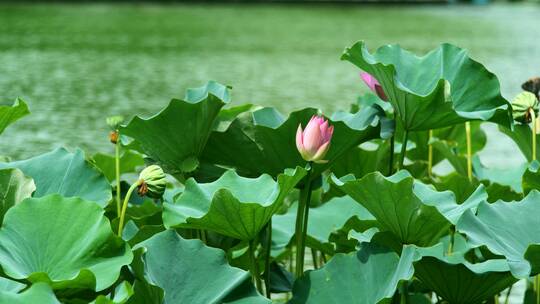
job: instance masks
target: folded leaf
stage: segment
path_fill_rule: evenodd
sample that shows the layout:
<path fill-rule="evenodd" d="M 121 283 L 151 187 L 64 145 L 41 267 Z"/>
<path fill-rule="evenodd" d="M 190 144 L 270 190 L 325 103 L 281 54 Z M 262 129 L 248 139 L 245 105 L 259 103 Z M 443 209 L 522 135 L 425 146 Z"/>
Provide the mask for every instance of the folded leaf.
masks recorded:
<path fill-rule="evenodd" d="M 18 169 L 1 169 L 0 172 L 0 227 L 2 223 L 4 215 L 7 211 L 10 208 L 24 199 L 31 196 L 35 189 L 35 185 L 32 179 L 27 177 Z"/>
<path fill-rule="evenodd" d="M 305 126 L 313 115 L 317 114 L 317 110 L 310 108 L 291 113 L 288 118 L 283 117 L 278 111 L 272 108 L 263 108 L 250 112 L 246 112 L 238 116 L 224 132 L 216 131 L 212 133 L 203 155 L 204 161 L 224 166 L 236 168 L 239 172 L 246 176 L 258 176 L 265 173 L 275 177 L 287 168 L 305 167 L 306 163 L 299 154 L 295 142 L 295 135 L 299 125 Z M 329 150 L 325 158 L 329 163 L 314 165 L 314 177 L 331 166 L 336 159 L 361 143 L 379 136 L 381 131 L 380 118 L 384 113 L 380 107 L 368 107 L 355 114 L 338 114 L 328 122 L 335 127 Z"/>
<path fill-rule="evenodd" d="M 102 173 L 89 162 L 85 160 L 84 153 L 78 149 L 73 153 L 69 152 L 63 148 L 59 148 L 55 150 L 26 160 L 16 161 L 8 163 L 0 163 L 0 168 L 18 168 L 26 175 L 34 179 L 36 187 L 34 197 L 41 197 L 49 194 L 58 193 L 65 197 L 79 197 L 97 203 L 104 208 L 112 198 L 111 187 L 109 183 Z"/>
<path fill-rule="evenodd" d="M 159 287 L 164 290 L 164 304 L 185 303 L 251 303 L 255 304 L 271 302 L 256 292 L 248 272 L 229 266 L 223 251 L 218 249 L 207 247 L 199 240 L 186 240 L 182 238 L 173 230 L 168 230 L 157 234 L 135 247 L 143 262 L 144 276 L 148 284 Z"/>
<path fill-rule="evenodd" d="M 187 181 L 184 192 L 173 202 L 164 203 L 163 221 L 166 227 L 174 227 L 206 229 L 243 240 L 250 240 L 256 237 L 268 222 L 274 213 L 278 211 L 287 195 L 306 174 L 305 170 L 301 168 L 289 170 L 277 177 L 277 183 L 270 175 L 262 175 L 257 178 L 242 178 L 233 171 L 227 171 L 221 178 L 211 183 L 198 184 L 193 178 Z"/>
<path fill-rule="evenodd" d="M 464 256 L 464 252 L 454 252 L 450 255 L 446 254 L 447 248 L 440 243 L 435 246 L 428 248 L 417 248 L 418 253 L 422 256 L 421 260 L 414 262 L 415 277 L 419 278 L 424 284 L 449 303 L 458 304 L 472 304 L 481 303 L 485 300 L 492 297 L 517 281 L 512 275 L 507 261 L 503 259 L 498 259 L 488 260 L 478 263 L 471 263 L 466 260 Z"/>
<path fill-rule="evenodd" d="M 414 271 L 412 263 L 418 257 L 413 247 L 404 247 L 401 257 L 393 251 L 372 243 L 363 243 L 359 252 L 345 254 L 337 254 L 324 266 L 317 270 L 307 272 L 303 277 L 296 281 L 293 290 L 293 298 L 289 303 L 293 304 L 302 303 L 311 303 L 338 304 L 347 303 L 368 304 L 379 303 L 392 297 L 400 281 L 412 279 Z"/>
<path fill-rule="evenodd" d="M 117 279 L 123 266 L 129 264 L 133 257 L 129 246 L 112 232 L 109 222 L 104 216 L 104 212 L 96 203 L 83 200 L 79 198 L 65 198 L 55 194 L 39 198 L 29 198 L 13 207 L 6 213 L 0 233 L 0 265 L 7 276 L 20 280 L 27 280 L 31 282 L 48 282 L 54 289 L 77 288 L 84 288 L 100 291 L 112 285 Z"/>
<path fill-rule="evenodd" d="M 474 210 L 479 203 L 488 197 L 481 185 L 464 204 L 457 204 L 455 195 L 451 191 L 438 192 L 429 186 L 414 180 L 407 171 L 401 171 L 387 178 L 378 172 L 369 174 L 358 180 L 352 180 L 348 177 L 338 179 L 334 177 L 333 181 L 336 186 L 366 208 L 377 220 L 379 231 L 388 231 L 402 244 L 415 244 L 419 246 L 431 246 L 437 243 L 443 234 L 447 233 L 451 225 L 456 223 L 463 213 L 470 209 Z"/>
<path fill-rule="evenodd" d="M 380 48 L 371 55 L 363 42 L 358 42 L 345 50 L 342 59 L 349 61 L 376 78 L 382 86 L 386 95 L 400 118 L 407 131 L 436 129 L 471 120 L 491 121 L 511 128 L 513 122 L 510 103 L 501 96 L 499 82 L 495 75 L 490 72 L 483 66 L 469 57 L 466 51 L 450 44 L 443 44 L 436 49 L 421 57 L 404 50 L 398 45 L 387 45 Z"/>
<path fill-rule="evenodd" d="M 467 235 L 469 242 L 474 246 L 481 246 L 485 245 L 491 251 L 496 254 L 505 256 L 510 266 L 511 271 L 516 278 L 526 278 L 533 273 L 531 267 L 536 268 L 540 266 L 540 258 L 536 258 L 527 260 L 525 256 L 527 250 L 540 244 L 540 219 L 538 215 L 540 211 L 540 192 L 533 190 L 521 201 L 517 202 L 506 202 L 500 201 L 490 204 L 484 202 L 479 205 L 476 214 L 472 211 L 465 212 L 457 224 L 457 230 Z M 537 268 L 534 273 L 538 272 Z"/>
<path fill-rule="evenodd" d="M 374 222 L 374 217 L 362 206 L 357 203 L 349 196 L 334 198 L 320 206 L 315 208 L 310 208 L 308 221 L 307 242 L 307 246 L 332 254 L 335 248 L 329 241 L 331 234 L 341 229 L 351 217 L 356 217 L 361 220 Z M 278 251 L 283 250 L 293 237 L 295 230 L 295 224 L 297 209 L 297 203 L 289 208 L 286 214 L 274 216 L 272 224 L 273 236 L 273 250 Z"/>
<path fill-rule="evenodd" d="M 175 175 L 193 171 L 197 167 L 199 156 L 205 146 L 221 108 L 230 101 L 229 88 L 216 82 L 208 82 L 205 86 L 187 90 L 185 100 L 173 99 L 165 109 L 148 119 L 144 119 L 137 116 L 132 119 L 127 125 L 120 128 L 120 133 L 134 139 L 134 144 L 142 152 L 158 163 L 169 173 Z"/>
<path fill-rule="evenodd" d="M 0 135 L 8 126 L 24 116 L 30 113 L 26 104 L 23 99 L 17 98 L 12 106 L 0 105 Z"/>
<path fill-rule="evenodd" d="M 28 289 L 20 293 L 7 291 L 0 289 L 0 303 L 19 304 L 39 303 L 40 304 L 60 304 L 52 290 L 46 283 L 36 283 L 28 288 Z"/>

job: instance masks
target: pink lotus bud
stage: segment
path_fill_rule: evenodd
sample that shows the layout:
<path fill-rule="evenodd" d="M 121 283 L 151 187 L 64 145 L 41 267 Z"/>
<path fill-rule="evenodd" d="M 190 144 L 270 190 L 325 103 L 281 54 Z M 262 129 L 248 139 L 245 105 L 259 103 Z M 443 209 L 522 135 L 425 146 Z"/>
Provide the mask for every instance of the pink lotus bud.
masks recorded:
<path fill-rule="evenodd" d="M 302 129 L 301 123 L 298 127 L 296 135 L 296 146 L 303 159 L 307 161 L 312 161 L 316 163 L 324 163 L 328 160 L 323 160 L 330 147 L 330 143 L 333 133 L 334 127 L 332 126 L 322 117 L 314 115 L 310 120 L 304 131 Z"/>
<path fill-rule="evenodd" d="M 372 76 L 372 75 L 368 73 L 362 72 L 360 75 L 362 79 L 370 89 L 372 91 L 377 94 L 379 98 L 385 101 L 389 100 L 388 99 L 382 87 L 376 78 Z"/>

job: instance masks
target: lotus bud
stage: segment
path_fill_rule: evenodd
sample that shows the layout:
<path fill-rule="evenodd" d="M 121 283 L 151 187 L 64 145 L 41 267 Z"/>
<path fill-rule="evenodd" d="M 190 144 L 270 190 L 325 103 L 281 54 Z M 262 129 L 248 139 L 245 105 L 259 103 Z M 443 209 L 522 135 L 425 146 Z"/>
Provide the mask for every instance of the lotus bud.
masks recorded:
<path fill-rule="evenodd" d="M 107 117 L 106 120 L 107 125 L 112 129 L 110 130 L 117 130 L 122 122 L 124 121 L 124 117 L 119 115 L 115 116 Z"/>
<path fill-rule="evenodd" d="M 522 92 L 512 101 L 513 115 L 514 120 L 524 124 L 528 124 L 532 121 L 531 110 L 535 112 L 533 113 L 537 116 L 538 112 L 539 104 L 538 100 L 534 94 L 530 92 Z"/>
<path fill-rule="evenodd" d="M 388 99 L 382 87 L 376 78 L 372 76 L 372 75 L 368 73 L 362 72 L 360 75 L 362 79 L 370 89 L 372 92 L 376 93 L 379 98 L 384 101 L 388 101 Z"/>
<path fill-rule="evenodd" d="M 146 195 L 153 198 L 158 198 L 162 196 L 165 190 L 166 186 L 166 178 L 165 174 L 160 166 L 155 165 L 151 165 L 142 170 L 139 176 L 139 183 L 138 192 L 141 197 Z"/>
<path fill-rule="evenodd" d="M 323 159 L 330 148 L 330 144 L 333 133 L 334 127 L 330 125 L 327 120 L 320 116 L 314 115 L 303 131 L 301 124 L 298 127 L 296 135 L 296 146 L 303 159 L 307 161 L 312 161 L 316 163 L 325 163 L 328 161 Z"/>
<path fill-rule="evenodd" d="M 119 136 L 118 128 L 123 121 L 124 120 L 123 116 L 113 116 L 106 118 L 106 122 L 109 127 L 111 128 L 111 132 L 109 134 L 109 138 L 111 143 L 115 144 L 118 142 Z"/>

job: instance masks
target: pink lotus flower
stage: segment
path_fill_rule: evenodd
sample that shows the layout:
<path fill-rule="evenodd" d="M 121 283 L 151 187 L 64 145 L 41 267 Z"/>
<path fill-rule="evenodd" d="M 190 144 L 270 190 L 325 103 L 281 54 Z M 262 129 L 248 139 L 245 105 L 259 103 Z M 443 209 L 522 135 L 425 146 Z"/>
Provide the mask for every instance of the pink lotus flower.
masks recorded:
<path fill-rule="evenodd" d="M 301 123 L 298 127 L 296 135 L 296 146 L 303 159 L 307 161 L 312 161 L 316 163 L 326 163 L 328 160 L 323 160 L 330 147 L 330 143 L 333 133 L 334 127 L 329 125 L 329 123 L 322 117 L 314 115 L 310 120 L 304 131 L 302 129 Z"/>
<path fill-rule="evenodd" d="M 377 94 L 379 98 L 385 101 L 389 100 L 388 99 L 382 87 L 376 78 L 372 76 L 372 75 L 368 73 L 362 72 L 360 75 L 362 79 L 370 89 L 372 91 Z"/>

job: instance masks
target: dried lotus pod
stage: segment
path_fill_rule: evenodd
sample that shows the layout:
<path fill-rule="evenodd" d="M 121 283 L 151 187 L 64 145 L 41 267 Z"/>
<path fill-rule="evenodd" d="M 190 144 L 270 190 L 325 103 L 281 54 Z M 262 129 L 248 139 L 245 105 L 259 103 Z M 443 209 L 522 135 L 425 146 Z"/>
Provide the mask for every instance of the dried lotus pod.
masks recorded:
<path fill-rule="evenodd" d="M 522 89 L 524 89 L 526 91 L 533 93 L 538 98 L 540 98 L 540 77 L 533 77 L 522 84 Z"/>

